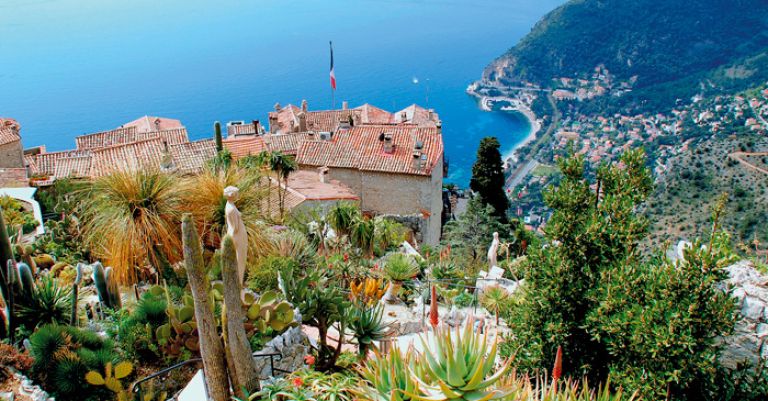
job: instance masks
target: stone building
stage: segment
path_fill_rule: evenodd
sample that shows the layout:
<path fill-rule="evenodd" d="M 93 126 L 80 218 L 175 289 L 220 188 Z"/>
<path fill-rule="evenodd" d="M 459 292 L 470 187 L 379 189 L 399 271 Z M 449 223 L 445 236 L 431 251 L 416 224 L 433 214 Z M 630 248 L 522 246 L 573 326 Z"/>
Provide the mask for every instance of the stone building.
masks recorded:
<path fill-rule="evenodd" d="M 8 118 L 0 118 L 0 188 L 24 187 L 28 186 L 27 173 L 24 163 L 23 156 L 23 149 L 20 134 L 20 125 L 15 120 Z"/>

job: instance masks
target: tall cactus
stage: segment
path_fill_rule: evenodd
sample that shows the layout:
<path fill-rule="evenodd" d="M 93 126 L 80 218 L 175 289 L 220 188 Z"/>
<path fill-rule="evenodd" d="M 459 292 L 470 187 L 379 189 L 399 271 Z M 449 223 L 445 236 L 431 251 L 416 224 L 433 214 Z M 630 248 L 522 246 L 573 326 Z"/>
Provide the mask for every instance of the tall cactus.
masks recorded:
<path fill-rule="evenodd" d="M 13 261 L 13 254 L 4 219 L 1 207 L 0 210 L 0 291 L 4 299 L 8 299 L 10 288 L 7 283 L 12 279 L 6 276 L 7 271 L 6 268 L 9 260 Z"/>
<path fill-rule="evenodd" d="M 34 295 L 36 288 L 34 279 L 32 271 L 30 267 L 25 263 L 18 263 L 17 266 L 18 274 L 22 288 L 22 294 L 25 299 L 31 299 Z"/>
<path fill-rule="evenodd" d="M 185 214 L 182 220 L 182 232 L 184 264 L 188 277 L 189 284 L 193 295 L 195 314 L 200 340 L 200 352 L 204 366 L 206 383 L 210 398 L 214 401 L 225 401 L 229 399 L 229 382 L 227 372 L 224 349 L 220 338 L 217 332 L 217 326 L 213 310 L 213 303 L 209 296 L 210 286 L 206 274 L 203 257 L 202 245 L 190 214 Z"/>
<path fill-rule="evenodd" d="M 107 291 L 107 295 L 109 300 L 109 307 L 116 310 L 120 309 L 122 306 L 121 296 L 118 284 L 114 276 L 112 267 L 108 267 L 105 271 L 105 275 Z"/>
<path fill-rule="evenodd" d="M 217 152 L 221 152 L 223 149 L 223 140 L 222 135 L 221 124 L 218 120 L 214 123 L 215 139 L 215 143 Z"/>
<path fill-rule="evenodd" d="M 92 265 L 93 270 L 92 274 L 92 278 L 97 291 L 100 302 L 106 307 L 109 306 L 110 299 L 105 271 L 103 265 L 99 262 L 97 262 Z"/>
<path fill-rule="evenodd" d="M 229 349 L 227 355 L 231 355 L 232 361 L 231 365 L 235 368 L 234 376 L 237 380 L 238 386 L 234 389 L 237 395 L 238 387 L 243 387 L 248 393 L 258 389 L 259 382 L 257 366 L 252 356 L 249 342 L 243 322 L 245 318 L 240 294 L 241 290 L 236 253 L 232 236 L 226 235 L 222 242 L 222 275 L 224 287 L 224 301 L 226 309 L 227 331 L 227 345 Z"/>
<path fill-rule="evenodd" d="M 71 312 L 70 325 L 77 326 L 78 321 L 77 317 L 78 305 L 79 285 L 82 280 L 82 272 L 83 264 L 79 262 L 76 267 L 76 277 L 72 285 L 71 308 Z"/>
<path fill-rule="evenodd" d="M 4 299 L 6 307 L 6 316 L 8 332 L 7 333 L 11 343 L 14 343 L 15 323 L 15 319 L 14 312 L 15 308 L 14 289 L 13 290 L 14 283 L 11 281 L 16 277 L 17 273 L 16 267 L 13 259 L 9 259 L 4 266 L 6 268 L 0 268 L 0 271 L 6 270 L 3 279 L 5 288 L 7 288 L 7 295 Z"/>

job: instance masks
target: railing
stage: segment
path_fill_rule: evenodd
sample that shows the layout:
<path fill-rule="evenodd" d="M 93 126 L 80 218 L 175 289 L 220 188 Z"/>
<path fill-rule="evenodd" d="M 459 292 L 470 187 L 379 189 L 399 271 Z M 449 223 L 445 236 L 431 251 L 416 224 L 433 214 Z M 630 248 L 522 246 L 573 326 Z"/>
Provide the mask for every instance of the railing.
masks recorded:
<path fill-rule="evenodd" d="M 142 386 L 144 383 L 162 376 L 166 376 L 173 371 L 177 370 L 186 366 L 202 362 L 202 358 L 194 358 L 176 364 L 156 372 L 133 383 L 130 388 L 129 391 L 134 394 L 134 400 L 142 401 L 144 398 L 144 392 Z M 287 374 L 293 373 L 289 371 L 275 367 L 274 364 L 275 359 L 280 360 L 282 359 L 282 354 L 277 352 L 272 353 L 254 353 L 252 354 L 254 358 L 269 358 L 270 362 L 270 372 L 269 376 L 274 376 L 275 371 L 276 372 Z"/>

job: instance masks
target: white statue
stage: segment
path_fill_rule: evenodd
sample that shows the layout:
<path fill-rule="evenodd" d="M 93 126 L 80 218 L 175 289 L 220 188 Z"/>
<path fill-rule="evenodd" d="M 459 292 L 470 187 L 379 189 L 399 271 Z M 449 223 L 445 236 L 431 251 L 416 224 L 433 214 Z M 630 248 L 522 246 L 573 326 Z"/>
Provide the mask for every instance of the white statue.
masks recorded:
<path fill-rule="evenodd" d="M 248 241 L 246 228 L 241 216 L 240 212 L 237 208 L 234 203 L 239 198 L 239 189 L 233 186 L 229 186 L 224 189 L 224 195 L 227 200 L 225 212 L 227 227 L 227 235 L 232 237 L 236 251 L 238 272 L 241 285 L 245 275 L 248 246 Z"/>
<path fill-rule="evenodd" d="M 489 269 L 494 267 L 498 265 L 497 260 L 498 249 L 500 244 L 498 233 L 494 231 L 493 236 L 493 240 L 489 248 L 487 258 L 488 256 Z"/>

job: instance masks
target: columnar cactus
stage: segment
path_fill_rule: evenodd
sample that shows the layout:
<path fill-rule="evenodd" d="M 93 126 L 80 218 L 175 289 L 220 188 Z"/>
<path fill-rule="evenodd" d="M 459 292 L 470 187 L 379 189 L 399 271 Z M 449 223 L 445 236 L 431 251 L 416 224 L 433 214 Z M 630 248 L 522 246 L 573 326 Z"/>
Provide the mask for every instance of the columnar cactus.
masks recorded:
<path fill-rule="evenodd" d="M 25 263 L 18 263 L 17 266 L 18 274 L 22 288 L 22 292 L 23 296 L 27 299 L 31 299 L 33 297 L 36 290 L 35 282 L 31 268 Z"/>
<path fill-rule="evenodd" d="M 6 268 L 8 261 L 13 261 L 13 254 L 4 219 L 2 209 L 0 209 L 0 292 L 5 299 L 8 299 L 10 287 L 7 284 L 11 278 L 6 276 L 7 271 Z"/>
<path fill-rule="evenodd" d="M 99 262 L 93 263 L 93 269 L 92 278 L 100 300 L 103 306 L 112 309 L 121 309 L 121 301 L 119 289 L 115 280 L 111 267 L 104 269 L 103 265 Z"/>
<path fill-rule="evenodd" d="M 5 326 L 7 321 L 7 335 L 12 344 L 14 341 L 15 325 L 14 312 L 15 305 L 14 294 L 14 284 L 12 280 L 16 277 L 17 271 L 13 259 L 11 259 L 6 261 L 5 268 L 0 268 L 0 271 L 5 271 L 2 278 L 4 287 L 7 289 L 7 296 L 4 296 L 4 302 L 6 306 L 6 315 L 1 323 Z"/>
<path fill-rule="evenodd" d="M 34 252 L 34 248 L 30 245 L 16 244 L 15 247 L 16 254 L 29 268 L 34 277 L 37 272 L 37 266 L 35 261 L 32 256 Z"/>
<path fill-rule="evenodd" d="M 226 311 L 227 346 L 229 349 L 227 354 L 233 359 L 230 366 L 234 366 L 237 385 L 234 385 L 236 391 L 243 388 L 249 392 L 258 389 L 259 381 L 257 365 L 251 354 L 250 344 L 245 330 L 243 308 L 241 298 L 241 287 L 234 241 L 228 234 L 222 241 L 222 275 L 224 283 L 224 300 Z"/>
<path fill-rule="evenodd" d="M 72 285 L 71 308 L 71 312 L 70 325 L 77 326 L 78 319 L 77 319 L 79 287 L 82 280 L 82 272 L 83 264 L 78 262 L 76 269 L 77 274 L 74 282 Z"/>
<path fill-rule="evenodd" d="M 217 121 L 216 121 L 214 125 L 215 137 L 215 143 L 217 152 L 221 152 L 223 149 L 223 140 L 222 136 L 221 123 Z"/>
<path fill-rule="evenodd" d="M 185 214 L 182 221 L 182 232 L 184 263 L 193 297 L 196 322 L 200 336 L 200 352 L 204 366 L 206 383 L 210 398 L 214 401 L 225 401 L 229 399 L 229 386 L 224 349 L 221 340 L 218 336 L 212 301 L 209 295 L 210 287 L 207 277 L 203 258 L 202 245 L 190 214 Z"/>

